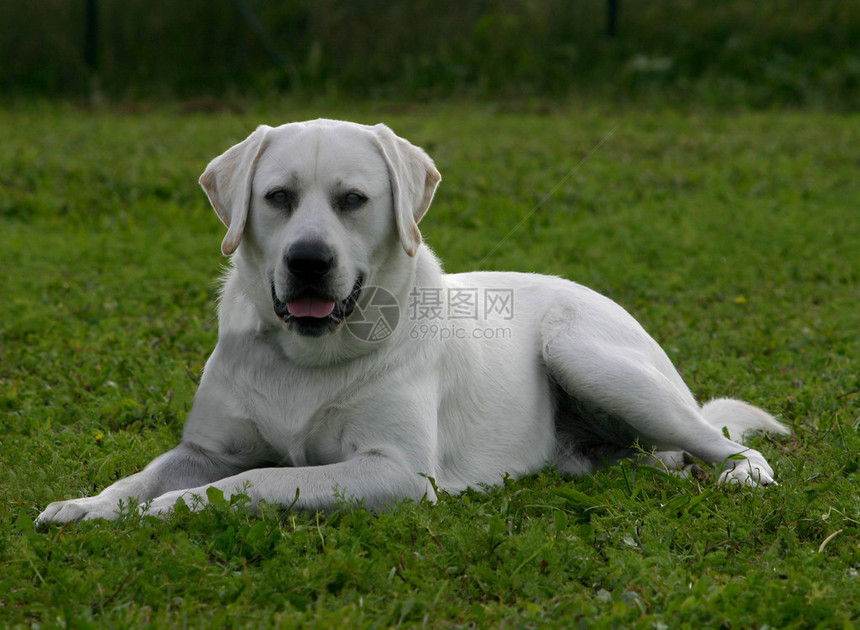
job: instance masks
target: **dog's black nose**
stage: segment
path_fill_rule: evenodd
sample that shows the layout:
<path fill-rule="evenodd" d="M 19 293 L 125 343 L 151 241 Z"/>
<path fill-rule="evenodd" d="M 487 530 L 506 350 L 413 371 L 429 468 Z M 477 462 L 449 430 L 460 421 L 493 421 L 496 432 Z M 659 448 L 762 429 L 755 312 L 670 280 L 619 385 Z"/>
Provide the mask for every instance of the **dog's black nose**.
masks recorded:
<path fill-rule="evenodd" d="M 289 247 L 285 259 L 288 270 L 297 277 L 308 280 L 319 279 L 329 272 L 334 266 L 335 258 L 334 253 L 328 245 L 319 241 L 298 241 Z"/>

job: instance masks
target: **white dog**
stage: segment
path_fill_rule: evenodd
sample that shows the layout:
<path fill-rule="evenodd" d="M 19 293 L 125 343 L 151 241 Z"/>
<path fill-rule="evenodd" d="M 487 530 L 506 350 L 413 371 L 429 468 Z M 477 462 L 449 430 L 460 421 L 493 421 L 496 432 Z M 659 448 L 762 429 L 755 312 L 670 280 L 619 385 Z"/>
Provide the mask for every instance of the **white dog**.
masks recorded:
<path fill-rule="evenodd" d="M 736 400 L 719 399 L 700 408 L 665 353 L 631 316 L 614 302 L 576 283 L 541 275 L 487 272 L 445 275 L 416 225 L 428 209 L 441 177 L 429 156 L 385 127 L 320 120 L 259 129 L 210 163 L 199 180 L 228 230 L 221 251 L 233 257 L 219 306 L 219 340 L 206 366 L 180 444 L 138 472 L 112 485 L 96 496 L 52 503 L 37 519 L 41 523 L 117 517 L 120 503 L 139 502 L 149 514 L 164 514 L 182 497 L 192 508 L 204 505 L 210 486 L 229 496 L 245 492 L 254 506 L 261 501 L 308 510 L 326 510 L 346 497 L 376 510 L 403 498 L 435 500 L 434 486 L 452 492 L 532 473 L 553 462 L 563 473 L 581 474 L 635 452 L 636 448 L 681 450 L 723 468 L 719 480 L 755 485 L 772 483 L 774 474 L 762 454 L 735 441 L 747 430 L 789 431 L 765 412 Z M 683 453 L 656 453 L 663 461 L 683 467 Z"/>

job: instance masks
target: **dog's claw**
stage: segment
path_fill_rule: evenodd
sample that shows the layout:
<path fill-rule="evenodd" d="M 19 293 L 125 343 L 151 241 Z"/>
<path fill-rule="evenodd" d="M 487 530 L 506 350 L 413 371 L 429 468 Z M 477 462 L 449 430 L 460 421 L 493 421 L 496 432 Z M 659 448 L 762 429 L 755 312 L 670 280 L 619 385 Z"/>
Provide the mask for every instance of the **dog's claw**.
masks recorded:
<path fill-rule="evenodd" d="M 86 520 L 101 519 L 114 520 L 119 516 L 118 507 L 113 501 L 95 496 L 56 502 L 49 504 L 46 508 L 35 520 L 35 525 L 41 529 L 51 523 L 66 523 Z"/>
<path fill-rule="evenodd" d="M 719 478 L 717 483 L 724 483 L 746 485 L 760 487 L 776 484 L 773 471 L 765 459 L 758 451 L 751 450 L 744 453 L 744 459 L 729 462 Z"/>

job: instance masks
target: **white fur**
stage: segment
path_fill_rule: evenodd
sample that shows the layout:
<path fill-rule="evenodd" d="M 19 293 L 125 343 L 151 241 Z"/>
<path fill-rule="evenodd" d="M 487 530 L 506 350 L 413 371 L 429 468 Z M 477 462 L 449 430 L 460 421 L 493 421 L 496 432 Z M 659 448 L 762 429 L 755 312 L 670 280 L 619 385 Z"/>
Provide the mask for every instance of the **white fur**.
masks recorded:
<path fill-rule="evenodd" d="M 739 401 L 721 399 L 700 407 L 661 348 L 626 311 L 610 300 L 578 284 L 542 275 L 480 272 L 446 276 L 415 225 L 427 210 L 440 177 L 427 155 L 383 126 L 369 127 L 336 121 L 314 121 L 258 130 L 209 164 L 200 181 L 228 231 L 222 250 L 234 254 L 219 306 L 219 341 L 206 366 L 180 445 L 151 462 L 143 471 L 115 483 L 97 496 L 53 503 L 39 516 L 39 523 L 116 517 L 119 502 L 141 502 L 152 515 L 168 512 L 180 497 L 197 508 L 206 502 L 206 489 L 215 486 L 228 496 L 245 491 L 255 505 L 262 501 L 309 510 L 330 509 L 344 496 L 377 510 L 401 498 L 435 499 L 433 486 L 453 492 L 535 472 L 552 461 L 564 472 L 581 474 L 632 453 L 635 445 L 659 450 L 680 449 L 723 468 L 720 480 L 748 484 L 771 484 L 774 473 L 761 454 L 736 442 L 748 430 L 789 431 L 765 412 Z M 337 258 L 327 285 L 339 299 L 347 296 L 358 278 L 392 292 L 401 308 L 400 325 L 383 341 L 365 341 L 352 334 L 343 323 L 322 336 L 301 336 L 274 313 L 271 290 L 282 300 L 295 282 L 283 259 L 291 245 L 303 239 L 322 241 Z M 442 316 L 414 307 L 417 295 L 440 296 L 446 304 L 452 290 L 470 292 L 482 301 L 475 317 Z M 265 193 L 280 186 L 296 192 L 297 203 L 287 211 L 270 206 Z M 485 312 L 487 294 L 508 291 L 513 310 Z M 368 199 L 360 209 L 343 210 L 336 201 L 349 190 L 359 191 Z M 657 456 L 682 466 L 681 456 L 666 452 Z"/>

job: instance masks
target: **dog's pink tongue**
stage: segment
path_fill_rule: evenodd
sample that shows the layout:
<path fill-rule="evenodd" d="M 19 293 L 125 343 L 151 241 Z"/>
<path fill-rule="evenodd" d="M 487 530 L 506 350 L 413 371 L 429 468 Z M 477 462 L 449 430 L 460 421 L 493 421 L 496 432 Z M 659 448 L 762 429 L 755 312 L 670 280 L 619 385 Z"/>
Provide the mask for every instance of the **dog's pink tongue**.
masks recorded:
<path fill-rule="evenodd" d="M 324 318 L 330 315 L 334 308 L 334 302 L 316 298 L 303 298 L 288 303 L 287 307 L 290 314 L 295 317 L 301 317 Z"/>

